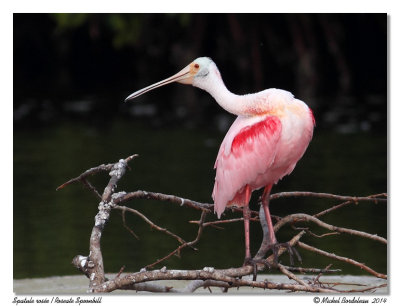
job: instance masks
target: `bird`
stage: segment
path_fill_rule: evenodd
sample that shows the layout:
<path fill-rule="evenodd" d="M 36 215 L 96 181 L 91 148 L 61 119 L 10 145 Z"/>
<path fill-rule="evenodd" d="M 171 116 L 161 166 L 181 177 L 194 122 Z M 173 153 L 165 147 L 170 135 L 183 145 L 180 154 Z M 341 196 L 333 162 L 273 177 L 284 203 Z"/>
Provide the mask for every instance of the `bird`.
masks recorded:
<path fill-rule="evenodd" d="M 212 196 L 214 203 L 214 211 L 219 219 L 227 207 L 235 206 L 243 208 L 245 251 L 245 263 L 253 264 L 250 249 L 250 222 L 251 212 L 249 205 L 252 192 L 259 189 L 264 188 L 261 199 L 268 231 L 269 249 L 278 245 L 274 230 L 269 208 L 269 200 L 272 186 L 285 176 L 291 173 L 305 152 L 313 136 L 315 121 L 312 110 L 302 101 L 295 98 L 293 94 L 286 90 L 271 88 L 256 93 L 241 95 L 237 95 L 228 90 L 214 61 L 208 57 L 199 57 L 177 73 L 170 77 L 130 94 L 124 101 L 129 101 L 156 88 L 175 82 L 194 86 L 208 92 L 223 109 L 237 117 L 229 129 L 222 142 L 218 152 L 214 167 L 216 174 Z"/>

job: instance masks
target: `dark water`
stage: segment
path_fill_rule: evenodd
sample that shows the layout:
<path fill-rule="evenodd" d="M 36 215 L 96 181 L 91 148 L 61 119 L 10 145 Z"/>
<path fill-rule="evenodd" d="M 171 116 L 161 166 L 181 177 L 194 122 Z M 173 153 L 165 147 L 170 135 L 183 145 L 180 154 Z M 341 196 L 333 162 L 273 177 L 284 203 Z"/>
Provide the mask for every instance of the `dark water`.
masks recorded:
<path fill-rule="evenodd" d="M 120 182 L 118 189 L 126 191 L 145 190 L 177 195 L 210 204 L 214 177 L 213 164 L 223 135 L 207 130 L 186 130 L 178 128 L 163 128 L 151 129 L 144 123 L 118 122 L 101 129 L 80 124 L 61 124 L 56 127 L 14 131 L 14 277 L 18 278 L 73 274 L 78 273 L 70 263 L 73 257 L 78 254 L 87 255 L 90 234 L 99 201 L 88 191 L 76 183 L 59 191 L 55 190 L 57 186 L 91 167 L 104 163 L 114 162 L 135 153 L 141 156 L 130 164 L 131 169 Z M 293 173 L 274 187 L 273 192 L 300 190 L 359 196 L 387 192 L 387 143 L 385 135 L 364 134 L 334 134 L 317 131 L 308 150 Z M 135 271 L 172 251 L 178 245 L 174 239 L 149 227 L 137 216 L 127 215 L 127 223 L 139 237 L 137 241 L 122 225 L 121 213 L 114 211 L 102 237 L 103 254 L 106 272 L 117 272 L 124 264 L 127 271 Z M 207 227 L 197 247 L 198 251 L 187 249 L 183 250 L 180 258 L 174 257 L 161 265 L 170 268 L 200 268 L 210 266 L 221 268 L 242 265 L 244 253 L 243 230 L 242 222 L 224 226 L 223 230 Z M 381 273 L 387 273 L 387 252 L 386 245 L 352 236 L 341 234 L 321 238 L 305 237 L 304 242 L 338 255 L 347 256 L 364 263 Z M 199 220 L 200 212 L 168 203 L 146 200 L 138 200 L 125 204 L 139 210 L 155 223 L 170 230 L 188 241 L 194 239 L 198 229 L 188 220 Z M 324 217 L 323 221 L 336 225 L 360 230 L 387 237 L 387 205 L 364 202 L 343 209 Z M 270 213 L 281 216 L 299 212 L 313 214 L 340 202 L 324 200 L 298 198 L 273 201 Z M 362 270 L 349 265 L 323 258 L 300 248 L 304 267 L 323 267 L 333 262 L 332 268 L 341 268 L 344 274 L 363 274 Z M 262 236 L 258 224 L 252 224 L 252 254 L 256 252 Z M 286 241 L 294 234 L 289 225 L 277 234 L 278 241 Z M 100 174 L 91 180 L 102 191 L 107 181 L 107 174 Z M 324 234 L 326 230 L 309 225 L 318 234 Z M 256 209 L 256 193 L 253 197 L 252 208 Z M 283 256 L 282 261 L 288 264 L 288 258 Z M 240 216 L 229 212 L 227 216 Z"/>

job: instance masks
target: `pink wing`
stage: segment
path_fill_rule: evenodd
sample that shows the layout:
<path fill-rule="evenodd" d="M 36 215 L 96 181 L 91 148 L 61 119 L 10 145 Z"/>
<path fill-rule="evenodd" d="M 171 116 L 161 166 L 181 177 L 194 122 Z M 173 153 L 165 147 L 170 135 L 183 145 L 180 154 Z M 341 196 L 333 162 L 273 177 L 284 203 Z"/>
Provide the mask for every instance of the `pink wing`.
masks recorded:
<path fill-rule="evenodd" d="M 247 184 L 254 190 L 264 186 L 265 182 L 262 182 L 262 177 L 268 170 L 274 161 L 277 149 L 277 144 L 280 138 L 282 128 L 280 119 L 275 116 L 270 116 L 266 117 L 261 120 L 239 116 L 232 125 L 222 143 L 215 163 L 216 173 L 215 183 L 213 193 L 214 205 L 214 209 L 219 218 L 228 203 L 240 206 L 244 205 L 243 189 Z"/>

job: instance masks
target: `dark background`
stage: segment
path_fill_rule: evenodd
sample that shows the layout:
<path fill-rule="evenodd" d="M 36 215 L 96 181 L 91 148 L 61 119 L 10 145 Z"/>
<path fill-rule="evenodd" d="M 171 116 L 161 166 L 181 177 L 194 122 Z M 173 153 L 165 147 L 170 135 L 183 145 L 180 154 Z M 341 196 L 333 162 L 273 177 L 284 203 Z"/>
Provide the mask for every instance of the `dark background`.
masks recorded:
<path fill-rule="evenodd" d="M 93 166 L 116 161 L 135 153 L 140 155 L 118 186 L 120 190 L 131 191 L 139 189 L 167 193 L 210 203 L 215 173 L 212 169 L 219 145 L 234 118 L 219 107 L 207 93 L 190 86 L 173 84 L 150 93 L 131 103 L 122 102 L 130 93 L 173 74 L 199 56 L 209 56 L 215 61 L 228 88 L 234 93 L 244 94 L 272 87 L 289 90 L 313 109 L 317 124 L 311 145 L 293 173 L 274 187 L 273 192 L 303 190 L 360 196 L 387 191 L 387 14 L 14 14 L 14 179 L 14 278 L 23 278 L 76 273 L 69 261 L 77 254 L 87 255 L 90 232 L 98 200 L 78 184 L 56 192 L 57 186 Z M 106 272 L 116 272 L 125 264 L 128 271 L 135 271 L 172 251 L 177 245 L 172 239 L 152 230 L 138 218 L 129 216 L 127 222 L 141 239 L 137 241 L 122 227 L 120 213 L 114 212 L 102 239 Z M 164 263 L 167 267 L 198 268 L 205 266 L 227 267 L 242 265 L 244 249 L 242 224 L 237 223 L 220 230 L 208 228 L 198 246 L 199 251 L 185 250 L 180 258 L 174 258 Z M 387 271 L 386 247 L 357 238 L 340 235 L 306 241 L 312 245 L 365 263 L 380 272 Z M 350 227 L 387 237 L 387 205 L 361 203 L 335 213 L 323 220 L 339 226 Z M 187 221 L 198 219 L 199 213 L 189 209 L 152 201 L 136 201 L 128 204 L 144 213 L 152 220 L 189 240 L 195 238 L 196 228 Z M 336 203 L 324 200 L 292 199 L 271 204 L 271 214 L 283 216 L 293 212 L 315 213 Z M 331 262 L 301 250 L 305 266 L 324 267 Z M 256 252 L 261 235 L 256 223 L 252 228 L 252 253 Z M 334 268 L 340 268 L 346 273 L 363 273 L 358 269 L 335 262 Z M 101 191 L 107 180 L 107 174 L 93 179 Z M 291 238 L 289 229 L 278 234 L 279 241 Z M 252 209 L 257 209 L 257 193 L 253 196 Z"/>

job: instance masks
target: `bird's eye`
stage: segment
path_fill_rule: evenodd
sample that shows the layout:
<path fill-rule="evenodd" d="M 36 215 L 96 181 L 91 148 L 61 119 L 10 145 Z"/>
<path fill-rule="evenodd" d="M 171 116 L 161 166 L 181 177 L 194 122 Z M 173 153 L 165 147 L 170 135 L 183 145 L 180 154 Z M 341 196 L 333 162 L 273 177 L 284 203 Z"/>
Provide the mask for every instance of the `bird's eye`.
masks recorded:
<path fill-rule="evenodd" d="M 199 64 L 196 63 L 194 66 L 194 68 L 199 69 Z"/>

